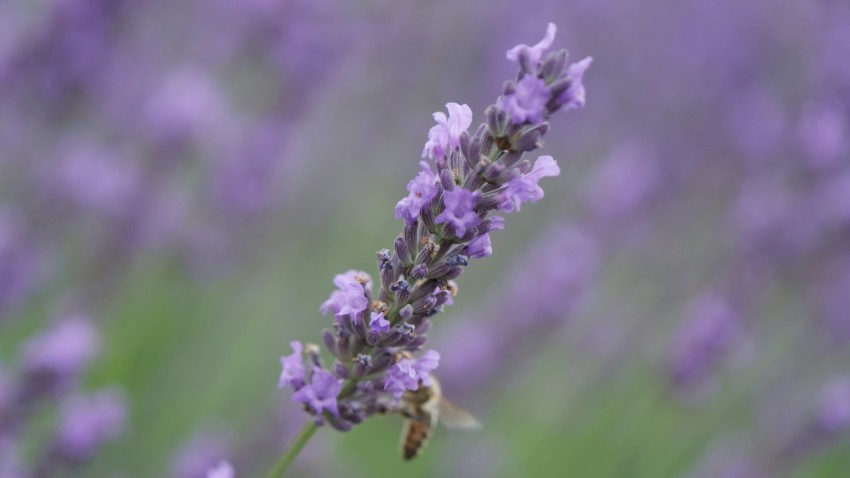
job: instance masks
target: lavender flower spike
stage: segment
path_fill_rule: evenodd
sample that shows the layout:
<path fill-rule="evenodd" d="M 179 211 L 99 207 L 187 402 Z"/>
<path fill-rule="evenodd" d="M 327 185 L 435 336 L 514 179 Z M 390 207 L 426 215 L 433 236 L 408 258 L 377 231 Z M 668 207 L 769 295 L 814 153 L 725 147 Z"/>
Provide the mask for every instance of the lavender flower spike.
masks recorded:
<path fill-rule="evenodd" d="M 522 203 L 542 199 L 545 193 L 538 183 L 543 177 L 559 175 L 560 170 L 552 156 L 539 156 L 532 169 L 524 154 L 542 147 L 542 137 L 551 129 L 547 119 L 566 104 L 559 99 L 571 88 L 577 98 L 581 76 L 588 63 L 568 68 L 564 49 L 548 55 L 538 69 L 543 53 L 554 42 L 555 26 L 550 24 L 545 39 L 533 47 L 521 45 L 509 51 L 508 58 L 520 60 L 519 86 L 508 83 L 500 98 L 485 111 L 486 122 L 469 135 L 473 115 L 467 104 L 447 103 L 448 116 L 441 112 L 433 114 L 438 125 L 431 128 L 422 155 L 432 161 L 420 161 L 421 169 L 407 187 L 409 194 L 395 205 L 395 217 L 404 219 L 403 231 L 392 240 L 392 246 L 377 252 L 380 283 L 373 297 L 371 278 L 363 272 L 349 271 L 333 279 L 337 288 L 319 310 L 335 316 L 332 324 L 322 332 L 322 341 L 335 359 L 331 367 L 324 366 L 316 348 L 305 347 L 310 360 L 301 361 L 300 350 L 282 359 L 284 370 L 280 384 L 294 387 L 293 401 L 300 402 L 313 418 L 294 441 L 291 450 L 299 450 L 319 424 L 327 423 L 344 432 L 374 414 L 402 412 L 400 400 L 407 392 L 432 385 L 431 375 L 439 365 L 440 354 L 432 349 L 424 352 L 432 319 L 453 303 L 459 288 L 455 281 L 474 258 L 485 258 L 494 253 L 489 232 L 505 228 L 503 218 L 492 214 L 500 210 L 519 210 Z M 286 468 L 293 454 L 284 454 L 276 473 Z"/>

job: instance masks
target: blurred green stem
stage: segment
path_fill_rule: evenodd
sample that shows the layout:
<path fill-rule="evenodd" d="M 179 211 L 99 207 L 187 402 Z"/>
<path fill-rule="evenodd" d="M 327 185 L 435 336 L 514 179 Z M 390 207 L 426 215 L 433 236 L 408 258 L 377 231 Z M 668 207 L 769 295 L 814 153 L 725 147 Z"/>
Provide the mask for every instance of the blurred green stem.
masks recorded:
<path fill-rule="evenodd" d="M 281 457 L 270 474 L 268 478 L 282 478 L 285 474 L 288 468 L 296 458 L 317 429 L 318 427 L 314 420 L 310 419 L 301 429 L 298 434 L 293 440 L 288 448 Z"/>

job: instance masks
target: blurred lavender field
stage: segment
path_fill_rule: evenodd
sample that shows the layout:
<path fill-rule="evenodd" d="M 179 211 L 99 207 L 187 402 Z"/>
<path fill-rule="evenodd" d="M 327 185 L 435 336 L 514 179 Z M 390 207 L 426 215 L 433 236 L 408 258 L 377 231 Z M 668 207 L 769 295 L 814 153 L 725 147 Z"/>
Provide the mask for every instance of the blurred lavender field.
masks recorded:
<path fill-rule="evenodd" d="M 293 339 L 315 339 L 328 322 L 317 310 L 332 290 L 333 275 L 349 269 L 374 269 L 374 251 L 389 247 L 402 224 L 393 211 L 413 175 L 434 113 L 450 100 L 471 105 L 476 123 L 514 69 L 504 52 L 516 44 L 537 42 L 549 21 L 558 24 L 557 46 L 571 49 L 571 62 L 592 54 L 585 109 L 554 118 L 544 152 L 557 158 L 562 175 L 546 180 L 546 197 L 492 235 L 494 254 L 463 273 L 456 305 L 434 321 L 431 346 L 443 355 L 438 372 L 446 396 L 479 416 L 485 429 L 473 433 L 440 429 L 422 456 L 407 464 L 398 456 L 399 417 L 372 420 L 345 434 L 323 427 L 296 463 L 291 476 L 830 477 L 850 476 L 850 62 L 850 5 L 845 1 L 572 1 L 344 2 L 333 0 L 150 0 L 8 0 L 0 4 L 0 477 L 198 477 L 226 457 L 240 476 L 263 476 L 307 416 L 276 386 L 279 359 Z"/>

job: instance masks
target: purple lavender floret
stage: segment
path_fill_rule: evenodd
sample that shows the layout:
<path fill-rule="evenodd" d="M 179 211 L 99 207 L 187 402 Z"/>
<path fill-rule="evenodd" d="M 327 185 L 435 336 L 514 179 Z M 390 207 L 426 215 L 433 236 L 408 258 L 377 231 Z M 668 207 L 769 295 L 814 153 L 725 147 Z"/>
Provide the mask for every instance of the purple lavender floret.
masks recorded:
<path fill-rule="evenodd" d="M 355 316 L 368 308 L 368 299 L 364 294 L 364 289 L 371 290 L 371 279 L 365 272 L 350 270 L 345 273 L 336 275 L 333 282 L 337 286 L 337 290 L 333 292 L 328 300 L 323 303 L 320 310 L 323 314 L 331 313 L 338 318 L 347 315 Z"/>
<path fill-rule="evenodd" d="M 59 322 L 51 328 L 31 339 L 23 346 L 22 367 L 28 382 L 28 394 L 39 393 L 51 393 L 63 389 L 86 369 L 98 352 L 99 341 L 96 329 L 88 317 L 81 316 L 73 316 Z"/>
<path fill-rule="evenodd" d="M 742 334 L 741 316 L 734 306 L 723 296 L 712 293 L 697 298 L 691 303 L 688 317 L 677 332 L 670 352 L 669 361 L 670 373 L 675 384 L 684 389 L 692 389 L 706 383 L 728 352 L 735 341 L 741 338 Z"/>
<path fill-rule="evenodd" d="M 372 312 L 370 319 L 370 330 L 377 333 L 381 334 L 386 333 L 390 331 L 390 322 L 384 318 L 384 312 Z"/>
<path fill-rule="evenodd" d="M 436 195 L 438 191 L 436 184 L 438 180 L 427 162 L 420 161 L 422 171 L 413 179 L 408 183 L 407 188 L 410 194 L 398 202 L 396 206 L 396 218 L 404 218 L 408 224 L 413 224 L 424 206 L 430 202 Z"/>
<path fill-rule="evenodd" d="M 384 390 L 388 391 L 399 400 L 406 390 L 417 390 L 419 386 L 420 382 L 426 386 L 430 386 L 430 372 L 434 370 L 438 367 L 440 354 L 432 349 L 422 355 L 419 359 L 407 358 L 401 359 L 389 369 L 384 386 Z"/>
<path fill-rule="evenodd" d="M 472 112 L 469 106 L 465 104 L 461 105 L 457 103 L 450 102 L 445 105 L 449 113 L 448 117 L 442 112 L 435 112 L 433 116 L 438 125 L 431 128 L 428 134 L 428 141 L 424 147 L 422 154 L 423 158 L 430 158 L 435 160 L 445 156 L 460 145 L 460 135 L 467 130 L 471 124 L 472 120 Z"/>
<path fill-rule="evenodd" d="M 445 205 L 445 210 L 435 218 L 435 223 L 445 223 L 453 226 L 456 235 L 463 236 L 467 230 L 473 228 L 481 223 L 481 219 L 475 211 L 475 207 L 478 202 L 478 196 L 475 192 L 471 192 L 460 188 L 456 188 L 452 190 L 444 192 L 443 197 Z"/>
<path fill-rule="evenodd" d="M 509 114 L 512 123 L 517 124 L 521 124 L 527 122 L 541 122 L 546 112 L 546 105 L 550 96 L 550 91 L 543 80 L 539 78 L 530 76 L 526 76 L 518 82 L 514 91 L 499 98 L 497 105 Z"/>
<path fill-rule="evenodd" d="M 292 354 L 280 358 L 282 369 L 278 384 L 278 388 L 283 388 L 290 385 L 296 390 L 300 389 L 304 384 L 304 371 L 302 355 L 303 347 L 301 343 L 293 340 L 290 344 L 293 350 Z"/>
<path fill-rule="evenodd" d="M 303 403 L 312 409 L 315 413 L 319 414 L 323 411 L 327 411 L 335 416 L 339 415 L 337 404 L 337 398 L 342 388 L 342 382 L 330 373 L 324 370 L 316 369 L 313 374 L 310 383 L 294 393 L 292 399 L 297 402 Z"/>
<path fill-rule="evenodd" d="M 541 187 L 537 184 L 543 177 L 552 176 L 558 176 L 560 173 L 560 169 L 554 159 L 550 156 L 542 156 L 537 159 L 531 172 L 523 176 L 518 177 L 508 182 L 504 191 L 503 196 L 505 200 L 501 207 L 505 211 L 509 212 L 514 210 L 519 211 L 520 207 L 523 202 L 535 202 L 544 197 L 544 193 Z"/>
<path fill-rule="evenodd" d="M 123 431 L 126 418 L 126 404 L 123 394 L 116 390 L 105 390 L 88 397 L 80 396 L 73 396 L 63 403 L 60 411 L 61 417 L 56 443 L 57 452 L 66 459 L 75 461 L 87 459 L 95 454 L 102 444 L 119 436 Z"/>
<path fill-rule="evenodd" d="M 522 203 L 539 201 L 545 195 L 538 182 L 544 177 L 559 175 L 559 167 L 551 156 L 540 156 L 533 165 L 523 156 L 542 147 L 542 139 L 549 130 L 548 116 L 565 107 L 569 108 L 583 102 L 584 91 L 581 81 L 589 60 L 568 67 L 566 50 L 546 53 L 553 42 L 556 28 L 550 23 L 544 40 L 533 46 L 518 45 L 507 53 L 508 58 L 519 62 L 520 71 L 515 80 L 507 82 L 499 98 L 484 111 L 485 122 L 471 132 L 472 112 L 467 104 L 447 103 L 448 114 L 437 112 L 422 153 L 421 170 L 407 185 L 408 195 L 396 203 L 395 216 L 405 220 L 401 231 L 388 248 L 377 252 L 379 279 L 373 296 L 371 279 L 363 272 L 351 271 L 335 276 L 336 289 L 319 310 L 335 317 L 333 325 L 322 332 L 322 341 L 333 357 L 333 364 L 325 367 L 316 346 L 304 345 L 305 360 L 299 362 L 300 352 L 283 358 L 284 369 L 292 372 L 296 363 L 304 366 L 292 374 L 304 377 L 301 385 L 288 378 L 279 383 L 295 388 L 294 400 L 303 404 L 318 424 L 326 421 L 343 432 L 372 415 L 397 411 L 402 394 L 431 384 L 431 375 L 439 364 L 440 353 L 432 350 L 423 353 L 433 318 L 453 303 L 459 288 L 455 282 L 472 260 L 488 257 L 494 252 L 489 232 L 504 229 L 504 219 L 492 213 L 519 210 Z"/>

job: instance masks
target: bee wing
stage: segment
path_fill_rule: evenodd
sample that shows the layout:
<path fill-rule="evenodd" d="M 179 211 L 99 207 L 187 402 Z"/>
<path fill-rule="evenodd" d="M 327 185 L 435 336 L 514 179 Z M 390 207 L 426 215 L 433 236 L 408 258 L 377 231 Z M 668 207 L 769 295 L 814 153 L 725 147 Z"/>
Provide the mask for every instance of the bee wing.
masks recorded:
<path fill-rule="evenodd" d="M 461 408 L 444 398 L 441 398 L 439 405 L 440 422 L 446 427 L 452 429 L 481 429 L 482 425 L 476 417 L 469 412 Z"/>

